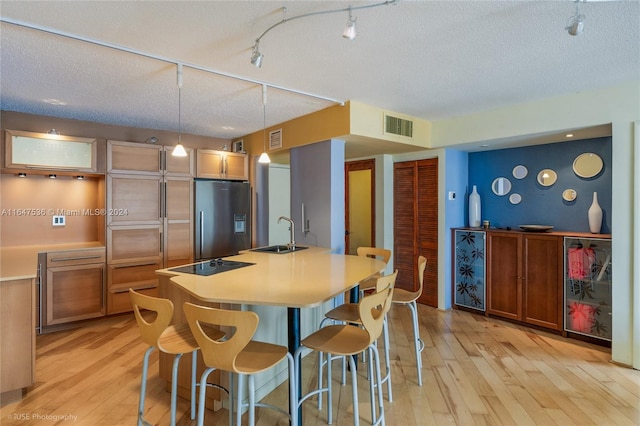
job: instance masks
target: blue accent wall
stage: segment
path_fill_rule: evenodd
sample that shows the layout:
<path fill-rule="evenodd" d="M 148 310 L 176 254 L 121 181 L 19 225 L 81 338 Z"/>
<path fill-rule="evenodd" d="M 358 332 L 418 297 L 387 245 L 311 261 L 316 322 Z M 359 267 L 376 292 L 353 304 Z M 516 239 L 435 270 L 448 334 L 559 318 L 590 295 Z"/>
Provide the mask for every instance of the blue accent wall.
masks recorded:
<path fill-rule="evenodd" d="M 481 215 L 483 220 L 489 220 L 492 227 L 517 229 L 523 224 L 552 225 L 556 231 L 589 232 L 587 212 L 593 201 L 593 193 L 597 192 L 598 202 L 603 211 L 603 220 L 601 233 L 611 233 L 610 217 L 612 198 L 612 137 L 592 139 L 472 153 L 469 154 L 469 185 L 466 198 L 475 184 L 481 197 Z M 573 161 L 582 153 L 594 153 L 600 156 L 604 163 L 602 171 L 592 178 L 581 178 L 573 172 Z M 512 185 L 511 191 L 504 196 L 495 195 L 491 188 L 492 182 L 499 177 L 507 177 Z M 537 182 L 537 174 L 544 169 L 553 169 L 558 175 L 556 183 L 548 187 L 544 187 Z M 518 165 L 524 165 L 528 170 L 527 177 L 518 180 L 512 175 L 513 168 Z M 567 189 L 574 189 L 577 193 L 577 198 L 571 202 L 566 202 L 561 195 Z M 522 198 L 521 203 L 514 205 L 509 200 L 509 196 L 514 193 L 520 194 Z M 468 216 L 465 222 L 468 225 Z"/>

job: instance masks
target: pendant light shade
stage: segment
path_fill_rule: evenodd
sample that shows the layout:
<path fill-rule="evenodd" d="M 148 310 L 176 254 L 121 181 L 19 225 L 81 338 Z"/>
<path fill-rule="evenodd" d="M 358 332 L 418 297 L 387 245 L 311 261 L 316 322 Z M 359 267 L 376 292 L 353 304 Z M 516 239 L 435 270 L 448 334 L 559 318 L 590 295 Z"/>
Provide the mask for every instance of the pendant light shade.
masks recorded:
<path fill-rule="evenodd" d="M 259 156 L 258 162 L 263 164 L 267 164 L 271 162 L 270 158 L 266 150 L 266 113 L 267 91 L 267 86 L 263 84 L 262 87 L 262 92 L 263 114 L 263 153 Z"/>
<path fill-rule="evenodd" d="M 181 141 L 181 97 L 182 79 L 183 71 L 182 64 L 178 63 L 177 66 L 177 80 L 179 97 L 179 111 L 178 116 L 179 128 L 178 143 L 172 152 L 172 156 L 182 157 L 186 157 L 187 155 L 186 151 Z"/>
<path fill-rule="evenodd" d="M 349 7 L 349 17 L 345 28 L 342 35 L 344 39 L 345 38 L 350 40 L 354 40 L 355 39 L 357 35 L 356 26 L 356 18 L 353 17 L 351 7 Z"/>

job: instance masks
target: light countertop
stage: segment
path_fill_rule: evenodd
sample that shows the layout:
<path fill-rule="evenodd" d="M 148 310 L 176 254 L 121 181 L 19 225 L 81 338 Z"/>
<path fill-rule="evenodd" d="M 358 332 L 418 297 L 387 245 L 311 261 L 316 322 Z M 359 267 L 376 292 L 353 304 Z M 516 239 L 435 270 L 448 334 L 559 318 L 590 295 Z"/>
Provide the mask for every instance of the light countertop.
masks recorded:
<path fill-rule="evenodd" d="M 207 302 L 256 305 L 297 307 L 312 307 L 317 306 L 352 288 L 361 281 L 384 270 L 386 265 L 382 261 L 360 256 L 332 254 L 325 248 L 311 247 L 307 249 L 291 253 L 281 254 L 247 251 L 235 256 L 225 257 L 226 260 L 254 263 L 253 265 L 209 276 L 204 276 L 168 271 L 172 268 L 155 271 L 161 276 L 170 277 L 171 282 L 198 299 Z"/>
<path fill-rule="evenodd" d="M 88 249 L 89 248 L 103 248 L 105 243 L 97 242 L 87 242 L 83 243 L 74 243 L 43 245 L 0 247 L 0 281 L 4 281 L 35 278 L 37 276 L 38 260 L 38 254 L 45 252 Z"/>

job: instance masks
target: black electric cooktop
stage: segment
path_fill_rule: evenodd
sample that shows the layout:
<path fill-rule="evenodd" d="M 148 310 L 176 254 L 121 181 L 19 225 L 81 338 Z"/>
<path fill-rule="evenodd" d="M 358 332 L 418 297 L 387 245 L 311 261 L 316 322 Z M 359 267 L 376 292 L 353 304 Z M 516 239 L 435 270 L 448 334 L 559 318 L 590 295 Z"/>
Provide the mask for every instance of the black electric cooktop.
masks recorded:
<path fill-rule="evenodd" d="M 207 276 L 212 275 L 248 266 L 254 265 L 254 263 L 233 261 L 220 258 L 181 267 L 169 269 L 170 271 Z"/>

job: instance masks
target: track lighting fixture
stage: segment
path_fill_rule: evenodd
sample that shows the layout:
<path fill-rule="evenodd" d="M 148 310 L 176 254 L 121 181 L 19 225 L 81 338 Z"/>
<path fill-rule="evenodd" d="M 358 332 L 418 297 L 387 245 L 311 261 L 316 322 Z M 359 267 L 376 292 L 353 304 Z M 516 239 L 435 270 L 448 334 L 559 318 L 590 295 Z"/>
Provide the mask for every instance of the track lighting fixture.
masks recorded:
<path fill-rule="evenodd" d="M 264 56 L 259 50 L 259 40 L 256 40 L 256 42 L 252 49 L 251 64 L 259 68 L 261 67 Z"/>
<path fill-rule="evenodd" d="M 345 38 L 352 40 L 356 38 L 357 33 L 355 25 L 356 25 L 356 19 L 358 18 L 354 18 L 352 14 L 352 9 L 350 5 L 349 10 L 349 17 L 345 28 L 342 35 L 344 39 Z"/>
<path fill-rule="evenodd" d="M 259 163 L 267 164 L 271 162 L 271 161 L 266 149 L 266 114 L 267 92 L 267 86 L 263 84 L 262 87 L 262 92 L 263 114 L 263 152 L 260 156 L 258 160 Z"/>
<path fill-rule="evenodd" d="M 22 172 L 18 173 L 17 176 L 21 178 L 25 178 L 27 176 L 26 173 Z"/>
<path fill-rule="evenodd" d="M 178 116 L 179 128 L 178 143 L 172 152 L 172 156 L 184 157 L 188 156 L 182 144 L 181 139 L 181 95 L 182 81 L 183 71 L 182 64 L 178 63 L 177 66 L 177 77 L 179 105 L 179 112 Z"/>
<path fill-rule="evenodd" d="M 47 176 L 51 179 L 56 179 L 57 177 L 57 175 L 55 174 L 50 174 Z"/>
<path fill-rule="evenodd" d="M 55 128 L 51 128 L 53 129 L 50 129 L 47 133 L 51 135 L 60 135 L 60 134 Z"/>
<path fill-rule="evenodd" d="M 343 37 L 352 40 L 356 37 L 357 34 L 355 25 L 356 21 L 352 14 L 352 10 L 364 9 L 395 4 L 399 3 L 400 0 L 388 0 L 380 3 L 357 6 L 350 6 L 346 8 L 333 9 L 329 10 L 312 12 L 291 17 L 286 17 L 287 7 L 282 7 L 283 19 L 268 28 L 256 39 L 254 44 L 252 47 L 252 55 L 250 59 L 251 64 L 259 68 L 261 67 L 264 56 L 259 49 L 259 44 L 262 38 L 271 30 L 287 22 L 298 19 L 318 15 L 338 13 L 349 12 L 349 17 L 346 27 L 343 32 Z"/>
<path fill-rule="evenodd" d="M 581 34 L 584 29 L 584 25 L 585 15 L 581 14 L 579 10 L 579 5 L 580 1 L 586 1 L 584 0 L 575 0 L 576 6 L 575 14 L 570 18 L 568 25 L 564 28 L 569 34 L 573 36 L 577 36 Z"/>

